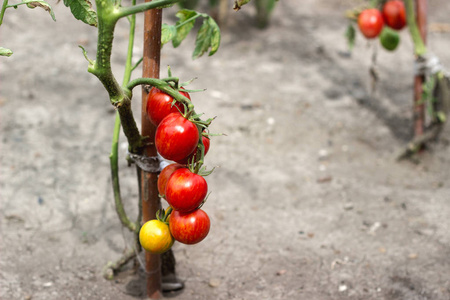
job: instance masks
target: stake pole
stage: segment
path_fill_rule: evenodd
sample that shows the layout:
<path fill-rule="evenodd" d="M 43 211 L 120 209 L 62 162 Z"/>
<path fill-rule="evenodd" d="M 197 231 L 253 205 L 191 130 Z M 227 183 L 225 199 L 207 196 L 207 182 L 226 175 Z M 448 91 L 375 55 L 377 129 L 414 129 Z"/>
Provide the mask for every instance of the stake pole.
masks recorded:
<path fill-rule="evenodd" d="M 160 66 L 161 33 L 162 13 L 162 9 L 154 9 L 144 12 L 144 30 L 143 67 L 143 77 L 155 78 L 159 78 Z M 140 174 L 140 191 L 142 207 L 142 221 L 145 222 L 152 219 L 155 219 L 157 210 L 162 206 L 158 195 L 157 184 L 158 174 L 154 173 L 149 173 L 139 170 Z M 147 279 L 146 286 L 147 294 L 150 299 L 158 299 L 162 298 L 161 275 L 161 256 L 146 252 L 146 267 Z M 141 127 L 142 135 L 147 137 L 151 143 L 145 148 L 144 153 L 147 156 L 156 156 L 157 152 L 154 143 L 156 129 L 146 116 L 146 106 L 147 92 L 143 88 L 142 95 L 142 107 L 141 111 L 142 115 Z M 146 0 L 147 3 L 152 0 Z"/>
<path fill-rule="evenodd" d="M 422 101 L 422 86 L 425 79 L 423 75 L 415 75 L 414 82 L 414 107 L 413 111 L 414 125 L 414 137 L 417 137 L 423 135 L 425 126 L 425 105 Z M 416 20 L 419 31 L 424 44 L 426 45 L 427 32 L 426 28 L 427 24 L 427 0 L 416 0 Z"/>

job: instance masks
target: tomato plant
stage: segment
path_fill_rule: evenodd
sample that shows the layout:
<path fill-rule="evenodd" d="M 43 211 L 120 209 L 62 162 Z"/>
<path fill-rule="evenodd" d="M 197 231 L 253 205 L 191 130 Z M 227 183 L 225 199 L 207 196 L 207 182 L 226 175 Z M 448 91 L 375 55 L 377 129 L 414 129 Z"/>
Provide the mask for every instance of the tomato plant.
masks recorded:
<path fill-rule="evenodd" d="M 163 197 L 165 197 L 165 191 L 168 179 L 177 169 L 184 168 L 184 166 L 180 164 L 176 163 L 174 163 L 165 167 L 161 172 L 158 177 L 158 180 L 157 185 L 159 194 Z"/>
<path fill-rule="evenodd" d="M 169 178 L 165 190 L 166 201 L 177 211 L 184 212 L 191 211 L 199 207 L 207 195 L 208 189 L 207 183 L 203 176 L 194 173 L 187 168 L 182 168 L 175 170 Z"/>
<path fill-rule="evenodd" d="M 169 218 L 169 226 L 171 233 L 175 240 L 181 243 L 188 244 L 195 244 L 200 242 L 208 235 L 210 228 L 210 220 L 207 214 L 202 209 L 198 209 L 193 211 L 185 213 L 186 212 L 173 211 Z"/>
<path fill-rule="evenodd" d="M 386 25 L 396 30 L 400 30 L 404 28 L 406 24 L 406 18 L 405 7 L 403 1 L 399 0 L 390 0 L 385 3 L 382 10 L 382 14 Z"/>
<path fill-rule="evenodd" d="M 141 228 L 139 234 L 139 240 L 142 247 L 150 253 L 159 254 L 163 253 L 169 250 L 172 246 L 174 242 L 174 239 L 171 234 L 168 225 L 162 221 L 154 219 L 145 223 Z"/>
<path fill-rule="evenodd" d="M 171 96 L 154 87 L 150 91 L 147 98 L 146 112 L 149 119 L 155 126 L 158 126 L 161 121 L 169 114 L 179 112 L 184 113 L 184 107 L 182 103 L 178 102 L 173 103 L 175 99 Z M 191 99 L 187 92 L 180 91 L 180 93 L 189 99 Z"/>
<path fill-rule="evenodd" d="M 155 138 L 155 146 L 161 156 L 169 160 L 177 161 L 182 160 L 189 156 L 196 148 L 199 140 L 199 134 L 197 126 L 192 122 L 179 113 L 172 113 L 167 116 L 159 125 L 157 128 Z"/>
<path fill-rule="evenodd" d="M 376 37 L 380 34 L 384 24 L 383 18 L 381 12 L 377 9 L 366 9 L 359 14 L 358 21 L 358 25 L 361 32 L 366 38 L 371 39 Z"/>

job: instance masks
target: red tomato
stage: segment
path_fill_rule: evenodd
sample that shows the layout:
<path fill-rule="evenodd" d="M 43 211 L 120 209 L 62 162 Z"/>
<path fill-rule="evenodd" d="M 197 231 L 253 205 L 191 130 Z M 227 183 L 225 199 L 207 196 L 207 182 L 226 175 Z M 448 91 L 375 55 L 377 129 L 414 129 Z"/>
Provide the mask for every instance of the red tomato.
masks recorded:
<path fill-rule="evenodd" d="M 206 180 L 200 175 L 196 174 L 185 168 L 180 168 L 172 173 L 167 182 L 165 193 L 167 202 L 172 206 L 174 210 L 185 212 L 191 211 L 197 209 L 205 198 L 207 194 L 208 188 Z"/>
<path fill-rule="evenodd" d="M 192 153 L 187 157 L 182 160 L 178 161 L 177 162 L 181 164 L 187 164 L 191 162 L 193 157 L 194 157 L 194 161 L 196 158 L 198 149 L 196 148 L 193 153 Z M 202 141 L 205 148 L 204 154 L 206 155 L 209 150 L 210 146 L 210 140 L 208 137 L 202 136 Z"/>
<path fill-rule="evenodd" d="M 383 7 L 382 13 L 383 15 L 384 20 L 388 26 L 396 30 L 399 30 L 403 28 L 406 24 L 406 18 L 405 7 L 403 1 L 397 0 L 393 0 L 391 1 L 387 1 Z"/>
<path fill-rule="evenodd" d="M 176 163 L 174 163 L 165 167 L 161 172 L 158 177 L 157 185 L 159 194 L 164 197 L 165 197 L 165 189 L 169 178 L 177 169 L 184 168 L 184 166 L 180 164 Z"/>
<path fill-rule="evenodd" d="M 169 226 L 171 233 L 175 240 L 185 244 L 194 244 L 198 243 L 204 239 L 208 235 L 210 228 L 210 220 L 207 214 L 201 209 L 196 210 L 191 212 L 185 213 L 173 210 L 169 218 Z"/>
<path fill-rule="evenodd" d="M 184 112 L 184 108 L 181 103 L 177 102 L 172 107 L 173 97 L 169 95 L 154 87 L 150 91 L 147 97 L 147 102 L 146 109 L 147 115 L 150 121 L 156 126 L 168 115 L 171 113 L 180 112 L 178 111 Z M 190 99 L 189 93 L 180 91 L 180 93 Z"/>
<path fill-rule="evenodd" d="M 157 128 L 155 136 L 155 145 L 161 156 L 169 160 L 177 161 L 185 158 L 195 150 L 197 146 L 199 137 L 199 133 L 196 125 L 182 116 L 180 113 L 171 113 L 161 122 Z"/>
<path fill-rule="evenodd" d="M 358 25 L 361 32 L 366 38 L 371 39 L 377 37 L 380 33 L 384 25 L 383 17 L 380 11 L 376 9 L 366 9 L 359 14 L 358 21 Z"/>

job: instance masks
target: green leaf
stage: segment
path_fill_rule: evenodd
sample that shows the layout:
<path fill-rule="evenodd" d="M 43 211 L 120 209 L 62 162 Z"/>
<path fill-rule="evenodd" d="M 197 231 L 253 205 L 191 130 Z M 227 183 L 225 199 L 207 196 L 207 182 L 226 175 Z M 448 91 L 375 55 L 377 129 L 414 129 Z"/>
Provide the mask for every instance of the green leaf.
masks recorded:
<path fill-rule="evenodd" d="M 6 56 L 8 57 L 12 55 L 14 53 L 11 50 L 6 48 L 0 47 L 0 56 Z"/>
<path fill-rule="evenodd" d="M 33 9 L 37 7 L 41 7 L 42 8 L 48 12 L 54 21 L 56 21 L 55 15 L 53 10 L 51 6 L 46 2 L 42 0 L 35 0 L 31 1 L 21 1 L 24 3 L 30 8 Z"/>
<path fill-rule="evenodd" d="M 163 25 L 162 23 L 161 38 L 161 46 L 171 41 L 176 36 L 177 32 L 177 30 L 175 26 L 172 26 L 164 23 Z"/>
<path fill-rule="evenodd" d="M 63 0 L 65 6 L 69 7 L 73 15 L 76 19 L 80 20 L 89 25 L 97 27 L 97 16 L 96 11 L 92 9 L 92 5 L 90 1 L 88 0 Z"/>
<path fill-rule="evenodd" d="M 175 15 L 180 19 L 176 22 L 176 26 L 177 30 L 176 35 L 172 41 L 174 49 L 175 48 L 177 48 L 186 37 L 194 26 L 196 18 L 199 14 L 196 11 L 184 9 L 185 10 L 181 10 Z"/>
<path fill-rule="evenodd" d="M 196 40 L 195 44 L 196 44 L 193 55 L 193 60 L 201 56 L 211 48 L 210 53 L 209 51 L 209 56 L 213 55 L 218 49 L 220 45 L 220 30 L 217 24 L 213 18 L 209 17 L 204 20 L 197 34 Z"/>
<path fill-rule="evenodd" d="M 355 44 L 355 42 L 356 32 L 353 24 L 351 23 L 350 22 L 346 30 L 345 35 L 345 36 L 347 40 L 347 44 L 350 51 L 352 50 Z"/>

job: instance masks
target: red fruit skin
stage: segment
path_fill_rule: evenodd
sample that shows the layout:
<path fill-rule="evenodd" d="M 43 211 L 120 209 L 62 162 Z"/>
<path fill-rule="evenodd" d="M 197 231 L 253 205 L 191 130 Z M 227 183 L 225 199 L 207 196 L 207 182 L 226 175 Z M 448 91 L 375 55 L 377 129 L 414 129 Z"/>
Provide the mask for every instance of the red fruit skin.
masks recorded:
<path fill-rule="evenodd" d="M 207 194 L 208 188 L 206 180 L 201 176 L 192 172 L 186 168 L 180 168 L 172 173 L 168 180 L 165 191 L 166 200 L 173 208 L 175 210 L 182 212 L 187 212 L 192 211 L 198 208 L 205 198 Z"/>
<path fill-rule="evenodd" d="M 367 9 L 362 11 L 358 17 L 358 25 L 361 32 L 367 39 L 372 39 L 377 37 L 381 32 L 384 25 L 383 17 L 380 11 L 376 9 Z"/>
<path fill-rule="evenodd" d="M 165 167 L 161 172 L 158 177 L 157 185 L 158 191 L 161 196 L 165 197 L 165 190 L 168 180 L 173 173 L 175 171 L 179 169 L 185 167 L 182 165 L 177 163 L 173 163 Z"/>
<path fill-rule="evenodd" d="M 169 95 L 154 87 L 150 91 L 147 97 L 146 113 L 150 121 L 156 126 L 168 115 L 171 113 L 184 112 L 184 107 L 180 102 L 176 102 L 172 107 L 173 97 Z M 189 93 L 180 91 L 180 93 L 190 99 Z"/>
<path fill-rule="evenodd" d="M 210 220 L 207 214 L 203 210 L 199 209 L 194 211 L 187 213 L 180 212 L 175 210 L 171 214 L 169 218 L 169 226 L 171 233 L 175 240 L 181 243 L 192 245 L 200 242 L 208 235 L 210 228 Z"/>
<path fill-rule="evenodd" d="M 177 162 L 181 164 L 187 164 L 191 162 L 193 157 L 194 157 L 194 161 L 196 158 L 198 149 L 196 148 L 193 153 L 192 153 L 187 157 Z M 205 150 L 204 154 L 205 156 L 208 152 L 210 147 L 210 140 L 208 137 L 202 136 L 202 141 L 205 148 Z"/>
<path fill-rule="evenodd" d="M 404 28 L 406 24 L 406 16 L 405 7 L 403 1 L 397 0 L 393 0 L 391 1 L 387 1 L 383 7 L 382 13 L 383 15 L 384 20 L 387 25 L 393 29 L 398 30 L 400 30 Z"/>
<path fill-rule="evenodd" d="M 180 113 L 171 113 L 161 122 L 157 128 L 155 136 L 155 145 L 160 155 L 166 159 L 174 161 L 178 161 L 183 159 L 192 153 L 197 147 L 199 137 L 199 133 L 196 125 L 182 116 Z"/>

